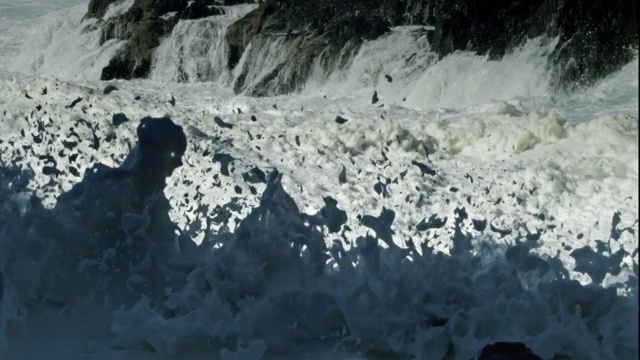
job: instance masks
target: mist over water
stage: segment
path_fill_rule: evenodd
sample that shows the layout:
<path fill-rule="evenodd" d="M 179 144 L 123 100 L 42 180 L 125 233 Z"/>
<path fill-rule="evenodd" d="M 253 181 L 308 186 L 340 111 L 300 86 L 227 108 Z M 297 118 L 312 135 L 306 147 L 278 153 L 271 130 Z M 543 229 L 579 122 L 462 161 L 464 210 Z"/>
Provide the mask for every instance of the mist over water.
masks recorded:
<path fill-rule="evenodd" d="M 255 5 L 228 6 L 225 15 L 180 22 L 156 51 L 149 80 L 99 82 L 95 79 L 121 45 L 116 40 L 101 47 L 92 20 L 80 22 L 87 6 L 78 1 L 0 3 L 0 57 L 0 105 L 0 327 L 0 359 L 114 359 L 202 358 L 253 359 L 473 358 L 482 346 L 497 341 L 522 341 L 544 360 L 559 356 L 577 359 L 635 359 L 638 353 L 637 301 L 638 107 L 638 60 L 589 88 L 568 95 L 551 90 L 548 57 L 557 39 L 533 38 L 498 61 L 460 51 L 439 60 L 429 49 L 424 27 L 399 27 L 354 51 L 347 46 L 336 64 L 321 55 L 309 70 L 288 66 L 297 44 L 286 43 L 277 34 L 249 45 L 235 71 L 227 70 L 226 26 L 250 11 Z M 265 88 L 297 87 L 290 95 L 253 97 L 233 91 L 245 66 L 242 82 L 254 90 L 279 65 L 288 72 L 310 71 L 309 81 L 301 84 L 274 81 Z M 130 0 L 111 8 L 107 17 L 127 9 Z"/>

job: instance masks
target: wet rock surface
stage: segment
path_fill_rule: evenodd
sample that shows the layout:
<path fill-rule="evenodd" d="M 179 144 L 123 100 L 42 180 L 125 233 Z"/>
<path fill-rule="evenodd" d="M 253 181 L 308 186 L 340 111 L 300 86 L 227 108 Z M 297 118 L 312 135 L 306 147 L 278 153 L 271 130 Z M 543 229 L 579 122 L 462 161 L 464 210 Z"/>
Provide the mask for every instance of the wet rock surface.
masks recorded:
<path fill-rule="evenodd" d="M 637 42 L 637 2 L 630 0 L 567 0 L 506 1 L 502 0 L 475 1 L 370 0 L 268 0 L 229 27 L 225 37 L 229 52 L 227 68 L 235 69 L 250 43 L 259 48 L 277 38 L 285 38 L 282 47 L 291 52 L 286 61 L 276 67 L 257 84 L 244 84 L 249 68 L 243 67 L 232 85 L 237 93 L 245 91 L 248 95 L 261 96 L 290 93 L 301 89 L 310 75 L 310 67 L 319 57 L 327 69 L 340 68 L 341 53 L 354 53 L 365 40 L 373 40 L 390 31 L 391 27 L 405 25 L 423 25 L 432 50 L 441 58 L 459 50 L 470 50 L 498 61 L 511 50 L 533 37 L 545 36 L 550 40 L 558 36 L 559 41 L 550 55 L 549 65 L 555 73 L 555 87 L 570 90 L 586 86 L 615 71 L 632 59 Z M 126 45 L 103 70 L 101 80 L 143 78 L 149 75 L 152 52 L 180 20 L 203 18 L 222 13 L 215 5 L 228 5 L 253 2 L 240 0 L 224 1 L 204 0 L 188 2 L 184 0 L 137 0 L 126 13 L 99 23 L 103 43 L 111 39 L 126 40 Z M 114 0 L 91 0 L 85 18 L 102 18 Z"/>
<path fill-rule="evenodd" d="M 102 71 L 100 80 L 145 78 L 149 75 L 153 50 L 159 46 L 162 38 L 171 33 L 173 29 L 179 20 L 187 20 L 198 19 L 223 13 L 213 5 L 231 5 L 245 2 L 247 1 L 229 0 L 222 1 L 208 0 L 189 1 L 183 0 L 136 0 L 128 10 L 121 15 L 103 20 L 109 5 L 116 3 L 116 0 L 92 0 L 89 4 L 85 19 L 96 18 L 101 32 L 101 44 L 113 39 L 124 40 L 126 44 L 123 49 L 112 58 L 110 62 Z"/>

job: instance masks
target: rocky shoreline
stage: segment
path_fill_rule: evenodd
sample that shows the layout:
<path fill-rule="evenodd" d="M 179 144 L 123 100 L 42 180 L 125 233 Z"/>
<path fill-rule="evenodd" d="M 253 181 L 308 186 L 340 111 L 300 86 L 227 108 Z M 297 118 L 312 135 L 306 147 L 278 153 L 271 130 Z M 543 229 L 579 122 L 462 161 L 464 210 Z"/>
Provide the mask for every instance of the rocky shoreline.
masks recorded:
<path fill-rule="evenodd" d="M 548 59 L 556 87 L 567 91 L 590 85 L 631 61 L 637 52 L 638 31 L 637 22 L 637 2 L 633 0 L 545 0 L 523 1 L 490 0 L 484 1 L 384 0 L 268 0 L 259 4 L 256 9 L 229 26 L 225 38 L 228 48 L 228 69 L 240 74 L 232 85 L 235 91 L 257 96 L 284 94 L 299 90 L 308 79 L 311 65 L 319 56 L 327 68 L 340 67 L 338 54 L 346 52 L 355 53 L 364 41 L 378 38 L 395 26 L 410 25 L 423 25 L 432 51 L 442 58 L 458 50 L 470 50 L 496 61 L 531 38 L 542 36 L 560 39 Z M 116 38 L 127 43 L 102 71 L 101 80 L 144 78 L 149 76 L 154 51 L 180 20 L 198 19 L 223 13 L 219 6 L 254 2 L 245 0 L 136 0 L 124 14 L 102 20 L 109 6 L 118 0 L 91 0 L 84 19 L 99 19 L 95 25 L 101 32 L 101 43 Z M 288 54 L 288 63 L 296 63 L 296 69 L 289 68 L 283 63 L 250 88 L 243 80 L 249 69 L 236 69 L 249 44 L 259 47 L 284 36 L 284 47 L 296 49 Z"/>

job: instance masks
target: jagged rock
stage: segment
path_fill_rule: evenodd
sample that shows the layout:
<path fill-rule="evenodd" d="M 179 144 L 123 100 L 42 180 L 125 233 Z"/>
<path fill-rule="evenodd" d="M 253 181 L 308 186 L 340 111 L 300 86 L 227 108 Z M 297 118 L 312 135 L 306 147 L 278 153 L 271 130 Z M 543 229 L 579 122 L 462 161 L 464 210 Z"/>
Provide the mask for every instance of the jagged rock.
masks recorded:
<path fill-rule="evenodd" d="M 239 61 L 245 48 L 253 38 L 253 37 L 264 29 L 277 28 L 277 19 L 283 16 L 284 9 L 283 5 L 273 1 L 268 1 L 238 21 L 230 25 L 226 37 L 229 47 L 229 55 L 228 66 L 230 69 L 235 67 Z"/>
<path fill-rule="evenodd" d="M 619 69 L 634 58 L 638 48 L 638 2 L 634 0 L 609 0 L 605 1 L 593 0 L 567 0 L 559 10 L 556 25 L 559 27 L 560 43 L 554 50 L 552 57 L 552 62 L 555 66 L 557 86 L 569 89 L 591 85 L 597 80 Z"/>
<path fill-rule="evenodd" d="M 92 18 L 102 18 L 105 14 L 109 6 L 119 0 L 91 0 L 88 5 L 87 12 L 84 17 L 85 19 Z"/>
<path fill-rule="evenodd" d="M 189 1 L 185 0 L 136 0 L 130 8 L 123 14 L 106 20 L 99 24 L 101 33 L 100 44 L 115 39 L 127 41 L 125 47 L 111 59 L 109 63 L 102 71 L 100 80 L 146 78 L 150 71 L 153 50 L 160 45 L 161 38 L 171 33 L 179 19 L 197 19 L 221 13 L 220 9 L 208 6 L 219 3 L 214 0 Z M 115 2 L 115 0 L 91 0 L 84 18 L 103 18 L 109 5 Z M 223 3 L 240 3 L 236 0 Z M 176 13 L 176 16 L 165 16 L 171 13 Z"/>
<path fill-rule="evenodd" d="M 235 69 L 250 43 L 253 52 L 245 55 L 250 58 L 278 38 L 285 38 L 282 51 L 287 57 L 272 67 L 264 78 L 246 80 L 250 70 L 245 63 L 232 84 L 235 92 L 255 96 L 283 94 L 300 90 L 310 76 L 311 64 L 319 63 L 329 72 L 345 66 L 350 54 L 355 53 L 364 40 L 372 40 L 384 34 L 393 26 L 408 25 L 427 25 L 424 31 L 432 50 L 441 58 L 458 50 L 470 50 L 498 61 L 510 50 L 523 44 L 528 38 L 546 36 L 547 42 L 556 37 L 560 39 L 550 55 L 549 65 L 557 88 L 568 89 L 586 86 L 618 69 L 633 59 L 638 39 L 637 0 L 508 0 L 465 1 L 441 0 L 268 0 L 229 27 L 225 38 L 228 46 L 228 69 Z M 219 10 L 211 5 L 244 3 L 252 0 L 229 0 L 224 2 L 213 0 L 137 0 L 126 13 L 98 24 L 102 32 L 101 43 L 114 39 L 126 40 L 126 45 L 103 70 L 101 79 L 146 77 L 149 73 L 152 52 L 160 43 L 160 39 L 170 33 L 179 19 L 195 19 L 217 14 Z M 102 18 L 113 0 L 91 0 L 85 18 Z M 176 16 L 166 16 L 174 11 Z"/>
<path fill-rule="evenodd" d="M 389 25 L 376 14 L 366 9 L 365 5 L 373 3 L 372 1 L 343 2 L 339 1 L 274 1 L 270 0 L 229 27 L 226 39 L 229 45 L 229 55 L 228 66 L 231 70 L 238 64 L 248 44 L 253 41 L 253 47 L 265 46 L 274 37 L 285 36 L 286 41 L 284 46 L 290 49 L 291 58 L 279 64 L 256 84 L 246 84 L 245 79 L 249 69 L 244 68 L 234 84 L 234 91 L 238 93 L 245 90 L 248 95 L 259 96 L 288 93 L 300 90 L 310 75 L 312 65 L 319 57 L 324 56 L 321 60 L 329 69 L 335 68 L 336 62 L 341 51 L 355 52 L 363 40 L 375 39 L 389 30 Z M 296 67 L 290 67 L 294 62 Z"/>
<path fill-rule="evenodd" d="M 125 14 L 108 20 L 103 24 L 100 42 L 103 43 L 112 39 L 118 39 L 128 41 L 125 46 L 109 63 L 102 71 L 100 80 L 142 78 L 148 76 L 150 69 L 153 49 L 160 45 L 160 38 L 171 32 L 178 20 L 172 19 L 168 20 L 152 16 L 142 8 L 133 5 Z"/>
<path fill-rule="evenodd" d="M 245 67 L 242 73 L 236 80 L 233 86 L 235 92 L 238 93 L 245 91 L 247 95 L 254 96 L 269 96 L 275 94 L 284 94 L 298 91 L 302 89 L 311 73 L 315 59 L 321 55 L 325 49 L 326 45 L 322 38 L 318 37 L 304 38 L 306 37 L 293 37 L 283 46 L 287 46 L 282 51 L 289 54 L 289 58 L 282 62 L 274 65 L 270 72 L 264 76 L 258 81 L 252 84 L 245 83 L 246 75 L 249 69 Z M 260 34 L 254 38 L 253 42 L 252 51 L 248 56 L 258 56 L 261 48 L 270 46 L 271 37 Z"/>

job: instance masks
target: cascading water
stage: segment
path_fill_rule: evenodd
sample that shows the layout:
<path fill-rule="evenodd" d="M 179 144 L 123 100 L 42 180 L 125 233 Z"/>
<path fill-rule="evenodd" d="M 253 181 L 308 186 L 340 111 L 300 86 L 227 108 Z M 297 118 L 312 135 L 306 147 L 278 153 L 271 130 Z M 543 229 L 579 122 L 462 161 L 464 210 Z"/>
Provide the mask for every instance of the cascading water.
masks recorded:
<path fill-rule="evenodd" d="M 225 37 L 229 25 L 256 7 L 249 5 L 234 7 L 220 7 L 225 14 L 197 20 L 180 21 L 166 40 L 158 48 L 155 53 L 150 78 L 159 81 L 182 82 L 217 82 L 226 85 L 230 80 L 230 72 L 227 66 L 229 53 Z"/>

